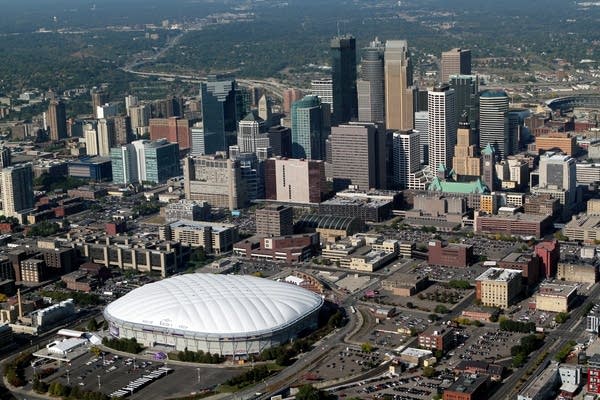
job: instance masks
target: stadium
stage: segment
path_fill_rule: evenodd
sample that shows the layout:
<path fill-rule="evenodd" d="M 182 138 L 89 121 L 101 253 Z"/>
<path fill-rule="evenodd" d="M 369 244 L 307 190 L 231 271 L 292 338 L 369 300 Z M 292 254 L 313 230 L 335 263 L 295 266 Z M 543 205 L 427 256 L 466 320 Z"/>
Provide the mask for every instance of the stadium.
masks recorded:
<path fill-rule="evenodd" d="M 104 309 L 104 316 L 109 325 L 110 335 L 119 338 L 134 338 L 143 345 L 151 347 L 160 346 L 178 350 L 203 351 L 227 356 L 253 354 L 295 338 L 301 331 L 316 328 L 318 321 L 318 313 L 324 301 L 320 296 L 302 288 L 293 285 L 250 276 L 202 274 L 185 274 L 142 286 L 111 303 Z"/>

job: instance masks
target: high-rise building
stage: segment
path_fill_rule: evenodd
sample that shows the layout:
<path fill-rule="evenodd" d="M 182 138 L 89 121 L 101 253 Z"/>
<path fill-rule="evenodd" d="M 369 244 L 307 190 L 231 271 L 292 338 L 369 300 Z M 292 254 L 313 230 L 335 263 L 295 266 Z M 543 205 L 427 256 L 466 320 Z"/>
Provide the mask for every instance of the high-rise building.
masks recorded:
<path fill-rule="evenodd" d="M 164 139 L 154 141 L 144 140 L 139 140 L 120 147 L 112 148 L 110 152 L 113 174 L 113 182 L 121 184 L 140 183 L 144 182 L 161 183 L 172 177 L 180 175 L 179 156 L 179 149 L 176 143 L 170 143 Z"/>
<path fill-rule="evenodd" d="M 48 109 L 48 114 L 47 116 L 50 134 L 50 140 L 55 141 L 67 138 L 67 131 L 66 110 L 65 103 L 60 100 L 54 100 L 50 102 Z"/>
<path fill-rule="evenodd" d="M 97 123 L 88 123 L 83 126 L 83 137 L 85 142 L 86 148 L 86 154 L 89 156 L 99 155 L 98 133 L 97 130 Z"/>
<path fill-rule="evenodd" d="M 296 101 L 301 99 L 305 95 L 300 89 L 291 88 L 284 90 L 283 95 L 283 109 L 284 113 L 288 114 L 290 113 L 292 104 Z"/>
<path fill-rule="evenodd" d="M 114 119 L 99 119 L 97 127 L 97 138 L 98 150 L 97 154 L 101 156 L 106 157 L 110 155 L 110 149 L 116 145 L 116 135 L 115 124 Z"/>
<path fill-rule="evenodd" d="M 481 170 L 481 159 L 479 156 L 479 152 L 474 133 L 471 129 L 469 124 L 466 118 L 460 122 L 457 132 L 457 143 L 454 149 L 454 154 L 452 166 L 454 171 L 459 177 L 464 176 L 472 177 L 476 179 L 482 175 Z"/>
<path fill-rule="evenodd" d="M 393 132 L 393 181 L 395 186 L 403 189 L 408 188 L 411 179 L 420 167 L 420 134 L 413 130 L 402 132 Z"/>
<path fill-rule="evenodd" d="M 139 101 L 137 97 L 132 95 L 128 95 L 125 97 L 125 101 L 126 115 L 129 116 L 130 116 L 130 108 L 133 107 L 137 106 L 139 105 Z"/>
<path fill-rule="evenodd" d="M 266 125 L 270 125 L 272 116 L 272 104 L 270 99 L 264 93 L 260 98 L 258 102 L 258 115 L 264 122 L 265 120 Z"/>
<path fill-rule="evenodd" d="M 452 75 L 471 75 L 471 51 L 467 49 L 454 48 L 454 49 L 444 52 L 442 52 L 441 63 L 441 81 L 447 83 L 448 83 Z"/>
<path fill-rule="evenodd" d="M 91 93 L 93 115 L 96 120 L 98 117 L 97 113 L 98 107 L 108 103 L 109 99 L 108 93 L 105 92 L 101 90 L 92 90 Z"/>
<path fill-rule="evenodd" d="M 131 120 L 129 116 L 118 116 L 113 118 L 115 127 L 115 139 L 117 145 L 121 145 L 126 144 L 132 141 L 133 139 L 131 124 Z"/>
<path fill-rule="evenodd" d="M 239 151 L 243 153 L 256 153 L 257 148 L 265 148 L 270 146 L 268 136 L 265 132 L 265 121 L 260 117 L 255 114 L 255 112 L 250 112 L 245 118 L 238 123 L 238 127 L 237 146 L 239 147 Z"/>
<path fill-rule="evenodd" d="M 183 117 L 183 103 L 181 99 L 175 96 L 170 96 L 165 99 L 157 100 L 153 101 L 151 105 L 152 117 L 156 118 L 160 118 Z"/>
<path fill-rule="evenodd" d="M 180 150 L 186 149 L 190 149 L 191 143 L 190 120 L 174 117 L 170 118 L 154 118 L 150 119 L 150 139 L 153 140 L 163 139 L 163 138 L 172 143 L 178 143 Z"/>
<path fill-rule="evenodd" d="M 195 156 L 204 155 L 206 154 L 205 150 L 204 135 L 203 127 L 194 125 L 190 128 L 190 132 L 192 145 L 190 152 L 190 155 Z"/>
<path fill-rule="evenodd" d="M 0 169 L 3 168 L 7 167 L 11 165 L 11 151 L 9 147 L 5 147 L 3 146 L 1 147 L 0 148 Z"/>
<path fill-rule="evenodd" d="M 480 95 L 479 116 L 480 131 L 479 142 L 480 148 L 483 148 L 489 144 L 495 148 L 496 156 L 501 158 L 505 158 L 507 149 L 509 149 L 508 130 L 508 114 L 509 100 L 507 95 L 504 91 L 498 90 L 485 90 Z"/>
<path fill-rule="evenodd" d="M 292 153 L 292 138 L 291 129 L 280 125 L 276 125 L 269 128 L 267 134 L 269 138 L 269 143 L 272 153 L 274 157 L 278 156 L 285 157 L 291 157 Z"/>
<path fill-rule="evenodd" d="M 356 81 L 357 77 L 356 60 L 356 42 L 354 37 L 349 34 L 344 36 L 334 37 L 331 41 L 332 70 L 333 104 L 332 110 L 334 123 L 339 124 L 350 121 L 357 117 L 357 94 Z"/>
<path fill-rule="evenodd" d="M 485 148 L 481 150 L 482 164 L 482 179 L 485 184 L 490 191 L 494 191 L 498 186 L 495 163 L 496 165 L 496 156 L 494 147 L 488 144 Z"/>
<path fill-rule="evenodd" d="M 563 208 L 563 216 L 566 217 L 577 207 L 576 160 L 570 156 L 548 152 L 540 157 L 539 166 L 539 184 L 531 188 L 531 192 L 535 194 L 546 194 L 558 199 Z"/>
<path fill-rule="evenodd" d="M 269 205 L 265 208 L 256 210 L 256 231 L 258 235 L 275 236 L 284 236 L 293 234 L 293 208 L 291 207 L 280 205 Z"/>
<path fill-rule="evenodd" d="M 385 121 L 385 94 L 384 71 L 384 55 L 385 45 L 376 38 L 363 51 L 361 61 L 361 71 L 360 78 L 357 82 L 358 112 L 358 120 L 362 122 L 379 122 L 381 123 Z"/>
<path fill-rule="evenodd" d="M 420 163 L 426 165 L 428 164 L 429 150 L 429 137 L 428 133 L 429 115 L 429 111 L 417 111 L 414 116 L 414 120 L 415 130 L 419 133 L 420 141 Z"/>
<path fill-rule="evenodd" d="M 139 134 L 138 130 L 142 127 L 148 127 L 151 114 L 149 106 L 145 105 L 139 105 L 137 106 L 133 106 L 129 108 L 129 113 L 131 121 L 131 128 L 133 132 L 137 135 Z"/>
<path fill-rule="evenodd" d="M 450 87 L 455 91 L 456 101 L 457 121 L 459 121 L 461 116 L 466 113 L 468 117 L 468 121 L 473 131 L 477 134 L 479 127 L 479 80 L 477 75 L 450 75 Z"/>
<path fill-rule="evenodd" d="M 265 161 L 265 198 L 269 200 L 274 200 L 295 203 L 317 203 L 321 202 L 326 192 L 325 167 L 325 163 L 319 160 L 271 158 Z"/>
<path fill-rule="evenodd" d="M 291 114 L 292 122 L 292 157 L 302 159 L 313 159 L 324 160 L 326 155 L 326 148 L 325 143 L 330 131 L 330 110 L 328 105 L 321 102 L 317 96 L 305 96 L 304 98 L 296 102 L 292 106 Z"/>
<path fill-rule="evenodd" d="M 372 122 L 345 124 L 333 127 L 329 138 L 331 149 L 332 173 L 334 190 L 338 191 L 345 189 L 350 185 L 356 186 L 360 189 L 365 190 L 374 188 L 381 189 L 386 189 L 386 177 L 385 150 L 386 142 L 385 131 Z"/>
<path fill-rule="evenodd" d="M 386 128 L 389 129 L 407 131 L 413 129 L 414 105 L 413 71 L 407 43 L 405 40 L 386 41 L 384 57 L 385 89 L 385 104 Z"/>
<path fill-rule="evenodd" d="M 209 155 L 194 157 L 188 157 L 184 159 L 184 185 L 185 195 L 187 200 L 194 200 L 205 201 L 213 207 L 233 210 L 242 208 L 246 206 L 246 186 L 242 176 L 242 170 L 239 162 L 226 158 L 223 153 L 213 155 Z"/>
<path fill-rule="evenodd" d="M 34 205 L 33 180 L 33 173 L 31 163 L 5 167 L 0 172 L 0 180 L 2 191 L 3 214 L 8 217 L 17 217 L 20 212 L 25 210 L 32 209 Z"/>
<path fill-rule="evenodd" d="M 235 134 L 237 127 L 238 117 L 237 84 L 235 79 L 222 76 L 211 75 L 206 82 L 201 83 L 202 112 L 206 154 L 213 154 L 218 151 L 222 151 L 226 150 L 228 146 L 235 143 L 227 138 Z"/>
<path fill-rule="evenodd" d="M 508 137 L 509 149 L 506 154 L 510 155 L 518 153 L 522 143 L 525 143 L 528 138 L 528 130 L 525 126 L 525 119 L 532 113 L 527 109 L 512 109 L 508 111 Z"/>
<path fill-rule="evenodd" d="M 428 125 L 429 147 L 429 164 L 431 172 L 435 174 L 441 166 L 446 167 L 449 171 L 452 167 L 452 158 L 457 139 L 456 136 L 457 126 L 456 119 L 456 101 L 454 92 L 446 83 L 438 86 L 428 93 L 429 122 Z"/>
<path fill-rule="evenodd" d="M 255 200 L 264 198 L 264 161 L 271 156 L 263 152 L 265 148 L 259 148 L 257 152 L 248 153 L 250 152 L 241 153 L 241 152 L 235 150 L 236 146 L 231 146 L 230 149 L 234 149 L 234 152 L 230 150 L 230 158 L 240 164 L 242 180 L 244 181 L 246 190 L 245 191 L 246 201 L 251 202 Z M 258 154 L 260 154 L 260 160 L 258 155 Z"/>
<path fill-rule="evenodd" d="M 97 119 L 106 119 L 114 117 L 118 115 L 119 113 L 119 104 L 117 103 L 107 103 L 98 106 L 97 105 L 95 114 Z"/>
<path fill-rule="evenodd" d="M 322 104 L 328 104 L 331 112 L 333 113 L 333 83 L 331 78 L 327 78 L 325 79 L 316 79 L 311 81 L 311 94 L 318 97 Z"/>

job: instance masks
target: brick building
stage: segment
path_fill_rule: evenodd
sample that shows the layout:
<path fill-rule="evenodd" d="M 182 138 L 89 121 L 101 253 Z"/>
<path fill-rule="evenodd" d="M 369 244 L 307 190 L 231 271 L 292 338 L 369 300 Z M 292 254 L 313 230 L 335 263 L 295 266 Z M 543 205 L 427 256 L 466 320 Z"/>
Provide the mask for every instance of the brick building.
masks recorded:
<path fill-rule="evenodd" d="M 473 259 L 473 245 L 453 244 L 444 243 L 438 240 L 429 241 L 428 252 L 428 261 L 429 265 L 433 265 L 457 267 L 466 267 L 470 265 Z"/>

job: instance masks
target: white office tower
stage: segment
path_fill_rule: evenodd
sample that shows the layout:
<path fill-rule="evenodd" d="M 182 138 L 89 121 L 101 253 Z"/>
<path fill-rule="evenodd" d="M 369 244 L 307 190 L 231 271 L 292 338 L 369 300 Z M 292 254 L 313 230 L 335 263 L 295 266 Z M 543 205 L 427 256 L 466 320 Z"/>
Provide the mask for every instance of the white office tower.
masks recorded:
<path fill-rule="evenodd" d="M 480 117 L 480 148 L 483 149 L 489 144 L 495 148 L 496 155 L 501 158 L 506 158 L 509 147 L 508 122 L 508 118 L 509 98 L 505 91 L 498 90 L 485 90 L 480 95 L 479 115 Z"/>
<path fill-rule="evenodd" d="M 89 156 L 94 156 L 99 154 L 98 143 L 98 136 L 96 126 L 93 124 L 85 124 L 83 127 L 83 136 L 86 146 L 86 154 Z"/>
<path fill-rule="evenodd" d="M 395 186 L 403 189 L 410 188 L 411 183 L 420 167 L 420 134 L 412 129 L 411 131 L 401 131 L 393 133 L 393 181 Z"/>
<path fill-rule="evenodd" d="M 452 167 L 452 158 L 457 139 L 456 102 L 454 90 L 449 88 L 448 84 L 441 84 L 428 93 L 428 107 L 429 117 L 428 122 L 429 150 L 429 166 L 431 172 L 434 176 L 442 165 L 449 171 Z"/>
<path fill-rule="evenodd" d="M 333 113 L 333 86 L 332 79 L 320 79 L 311 81 L 311 94 L 318 97 L 321 101 L 321 103 L 329 104 L 331 113 Z"/>
<path fill-rule="evenodd" d="M 97 154 L 103 157 L 107 157 L 110 156 L 110 149 L 116 145 L 116 133 L 114 119 L 99 119 L 97 127 Z"/>
<path fill-rule="evenodd" d="M 415 130 L 418 131 L 420 139 L 420 163 L 426 165 L 428 164 L 429 140 L 428 131 L 429 115 L 429 111 L 419 111 L 415 113 L 414 121 L 415 125 Z"/>

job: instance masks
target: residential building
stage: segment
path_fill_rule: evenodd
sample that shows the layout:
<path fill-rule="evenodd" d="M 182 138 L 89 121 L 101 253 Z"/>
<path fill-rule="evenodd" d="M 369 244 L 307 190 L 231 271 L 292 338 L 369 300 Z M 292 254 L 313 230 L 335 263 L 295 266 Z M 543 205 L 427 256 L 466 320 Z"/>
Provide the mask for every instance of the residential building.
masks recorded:
<path fill-rule="evenodd" d="M 505 309 L 512 305 L 521 294 L 523 290 L 522 283 L 522 271 L 514 269 L 494 268 L 490 268 L 476 278 L 476 298 L 481 301 L 484 306 L 495 307 Z"/>
<path fill-rule="evenodd" d="M 32 165 L 28 163 L 6 167 L 0 170 L 0 183 L 2 199 L 3 213 L 6 217 L 19 217 L 22 211 L 31 210 L 34 206 L 33 179 Z"/>
<path fill-rule="evenodd" d="M 60 100 L 52 100 L 49 105 L 47 113 L 47 119 L 49 127 L 49 134 L 50 140 L 55 141 L 67 138 L 66 106 L 64 102 Z"/>
<path fill-rule="evenodd" d="M 540 258 L 534 253 L 526 253 L 514 252 L 509 254 L 497 262 L 497 268 L 520 270 L 523 278 L 523 286 L 526 286 L 530 288 L 534 287 L 540 280 L 541 269 L 540 266 Z"/>
<path fill-rule="evenodd" d="M 412 130 L 404 132 L 395 132 L 392 134 L 393 160 L 393 174 L 392 181 L 397 188 L 414 188 L 413 182 L 418 179 L 416 175 L 420 168 L 421 137 L 419 132 Z"/>

